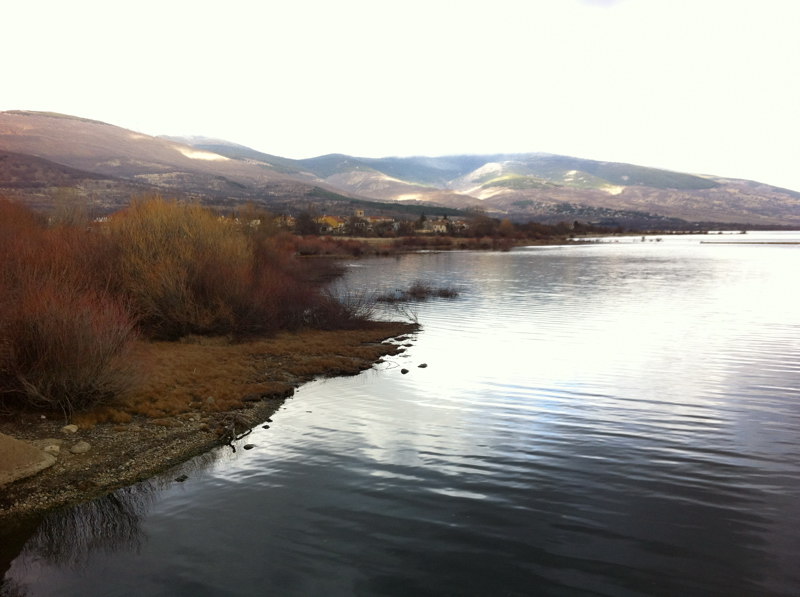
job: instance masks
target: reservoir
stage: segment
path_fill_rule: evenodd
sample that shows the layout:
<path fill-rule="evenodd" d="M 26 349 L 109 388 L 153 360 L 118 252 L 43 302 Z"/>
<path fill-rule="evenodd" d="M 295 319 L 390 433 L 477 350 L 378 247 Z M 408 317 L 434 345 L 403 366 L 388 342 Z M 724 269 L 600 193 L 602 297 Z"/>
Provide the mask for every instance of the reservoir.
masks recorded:
<path fill-rule="evenodd" d="M 745 235 L 698 235 L 605 239 L 586 245 L 518 248 L 508 252 L 421 253 L 353 262 L 336 290 L 351 295 L 408 288 L 415 280 L 458 290 L 458 297 L 381 308 L 380 317 L 416 319 L 422 330 L 401 342 L 407 350 L 354 377 L 319 380 L 301 387 L 264 428 L 258 426 L 235 450 L 223 447 L 156 478 L 95 501 L 49 515 L 12 541 L 0 532 L 0 596 L 147 596 L 547 595 L 564 596 L 724 595 L 785 596 L 800 594 L 800 250 L 799 232 L 752 232 Z"/>

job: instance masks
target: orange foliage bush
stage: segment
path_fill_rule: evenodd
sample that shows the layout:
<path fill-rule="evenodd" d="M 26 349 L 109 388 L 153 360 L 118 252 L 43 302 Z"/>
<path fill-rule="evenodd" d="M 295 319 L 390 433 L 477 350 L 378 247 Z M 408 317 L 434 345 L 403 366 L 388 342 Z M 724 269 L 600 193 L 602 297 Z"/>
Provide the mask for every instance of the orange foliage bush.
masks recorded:
<path fill-rule="evenodd" d="M 10 400 L 22 399 L 26 404 L 60 408 L 67 412 L 104 401 L 124 390 L 131 378 L 124 364 L 124 352 L 135 335 L 134 323 L 125 307 L 97 284 L 97 271 L 93 266 L 96 234 L 75 229 L 47 229 L 43 220 L 18 205 L 0 200 L 0 390 Z"/>
<path fill-rule="evenodd" d="M 267 333 L 330 319 L 334 315 L 327 298 L 320 293 L 317 283 L 321 277 L 294 257 L 298 240 L 285 234 L 262 234 L 249 227 L 218 216 L 200 206 L 169 201 L 157 197 L 135 203 L 111 219 L 108 230 L 114 258 L 113 289 L 128 300 L 145 330 L 155 337 L 173 339 L 189 334 L 227 334 L 242 335 Z"/>
<path fill-rule="evenodd" d="M 126 351 L 139 330 L 154 338 L 175 339 L 189 334 L 242 336 L 310 326 L 329 328 L 352 327 L 354 322 L 363 320 L 364 309 L 339 302 L 319 289 L 330 267 L 297 258 L 298 240 L 283 233 L 261 230 L 221 217 L 199 206 L 156 198 L 138 201 L 102 225 L 68 223 L 48 227 L 46 220 L 18 204 L 0 200 L 0 396 L 22 397 L 28 404 L 61 408 L 66 411 L 97 404 L 123 391 L 131 376 L 124 365 Z M 150 410 L 161 410 L 151 403 Z"/>

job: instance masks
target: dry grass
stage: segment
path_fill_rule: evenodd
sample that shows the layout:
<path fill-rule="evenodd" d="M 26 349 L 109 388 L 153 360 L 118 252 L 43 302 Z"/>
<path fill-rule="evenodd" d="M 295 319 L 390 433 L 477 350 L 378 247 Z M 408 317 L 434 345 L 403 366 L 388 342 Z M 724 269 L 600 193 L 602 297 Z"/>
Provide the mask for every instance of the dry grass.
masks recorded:
<path fill-rule="evenodd" d="M 306 330 L 295 333 L 282 333 L 274 337 L 235 343 L 225 338 L 189 338 L 182 342 L 139 342 L 132 352 L 132 363 L 145 374 L 140 385 L 113 404 L 93 409 L 75 416 L 72 421 L 85 428 L 97 423 L 127 423 L 138 415 L 168 423 L 170 418 L 183 413 L 201 413 L 226 412 L 242 408 L 249 396 L 286 395 L 298 384 L 316 377 L 355 374 L 370 366 L 384 355 L 396 353 L 400 349 L 393 344 L 382 343 L 385 339 L 407 333 L 415 328 L 409 324 L 395 323 L 376 323 L 365 329 L 341 331 Z"/>
<path fill-rule="evenodd" d="M 21 206 L 0 199 L 0 395 L 6 406 L 59 408 L 67 414 L 119 398 L 121 405 L 93 410 L 88 418 L 123 423 L 131 416 L 166 417 L 191 410 L 226 411 L 238 408 L 247 394 L 281 392 L 298 379 L 320 374 L 353 373 L 374 357 L 360 346 L 315 347 L 319 339 L 291 348 L 292 357 L 274 366 L 278 378 L 268 380 L 253 355 L 283 354 L 279 344 L 218 342 L 135 345 L 136 353 L 129 358 L 126 353 L 139 332 L 152 339 L 177 339 L 191 334 L 232 336 L 240 340 L 309 327 L 324 330 L 357 329 L 368 324 L 371 302 L 363 300 L 339 300 L 321 289 L 330 272 L 330 260 L 309 261 L 296 258 L 291 237 L 241 225 L 201 207 L 154 197 L 136 202 L 102 226 L 48 225 L 45 220 Z M 138 377 L 149 377 L 133 395 L 121 396 L 134 377 L 127 369 L 131 364 Z"/>

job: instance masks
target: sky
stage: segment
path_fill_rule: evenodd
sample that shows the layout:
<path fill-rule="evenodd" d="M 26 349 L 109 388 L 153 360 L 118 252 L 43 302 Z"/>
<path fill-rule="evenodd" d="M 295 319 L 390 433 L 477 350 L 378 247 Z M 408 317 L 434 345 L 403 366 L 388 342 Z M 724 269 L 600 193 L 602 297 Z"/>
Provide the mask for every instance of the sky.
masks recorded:
<path fill-rule="evenodd" d="M 338 152 L 364 157 L 482 153 L 543 152 L 754 180 L 800 191 L 800 2 L 789 0 L 305 0 L 271 1 L 142 0 L 124 3 L 90 0 L 27 0 L 2 8 L 0 108 L 51 111 L 92 118 L 151 135 L 197 135 L 224 139 L 272 154 L 296 159 Z"/>

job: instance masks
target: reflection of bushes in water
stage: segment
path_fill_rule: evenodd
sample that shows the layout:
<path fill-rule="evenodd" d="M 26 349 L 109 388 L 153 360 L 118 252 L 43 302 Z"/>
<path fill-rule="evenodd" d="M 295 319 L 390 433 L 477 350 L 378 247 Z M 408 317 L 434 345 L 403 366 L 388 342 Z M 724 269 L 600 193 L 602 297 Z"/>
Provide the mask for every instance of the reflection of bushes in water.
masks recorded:
<path fill-rule="evenodd" d="M 109 553 L 120 550 L 138 550 L 142 541 L 141 523 L 147 510 L 154 500 L 156 487 L 154 483 L 146 482 L 137 485 L 121 489 L 104 497 L 70 508 L 52 513 L 44 518 L 36 532 L 25 545 L 22 554 L 29 557 L 40 558 L 52 564 L 76 566 L 86 562 L 92 553 L 99 550 Z"/>
<path fill-rule="evenodd" d="M 0 597 L 15 597 L 19 595 L 24 595 L 28 592 L 18 585 L 15 580 L 7 576 L 7 572 L 20 553 L 28 539 L 35 531 L 39 523 L 38 519 L 24 518 L 4 520 L 0 529 Z"/>
<path fill-rule="evenodd" d="M 147 481 L 121 489 L 93 501 L 53 512 L 45 517 L 23 547 L 19 561 L 41 559 L 53 565 L 64 566 L 80 566 L 86 563 L 94 552 L 101 551 L 107 553 L 124 550 L 137 551 L 143 542 L 142 523 L 151 505 L 155 502 L 158 492 L 173 484 L 182 473 L 190 476 L 215 464 L 224 452 L 218 449 L 200 455 Z M 13 579 L 7 579 L 4 584 L 0 584 L 0 597 L 26 593 L 15 586 Z"/>
<path fill-rule="evenodd" d="M 3 578 L 0 581 L 0 596 L 5 597 L 25 597 L 29 592 L 25 586 L 20 584 L 13 579 Z"/>
<path fill-rule="evenodd" d="M 396 289 L 378 296 L 377 300 L 382 302 L 391 303 L 417 301 L 424 301 L 430 298 L 454 298 L 458 296 L 458 290 L 449 286 L 435 286 L 425 281 L 417 280 L 406 289 Z"/>

